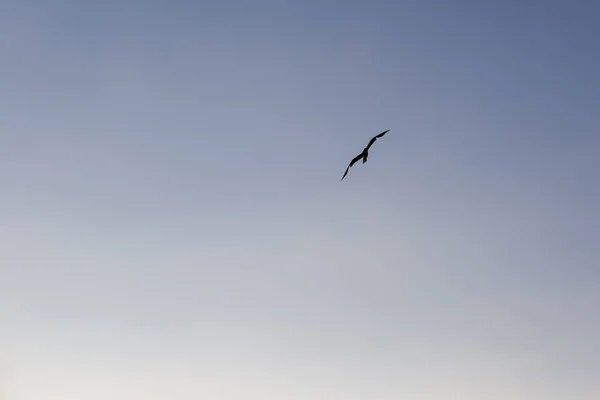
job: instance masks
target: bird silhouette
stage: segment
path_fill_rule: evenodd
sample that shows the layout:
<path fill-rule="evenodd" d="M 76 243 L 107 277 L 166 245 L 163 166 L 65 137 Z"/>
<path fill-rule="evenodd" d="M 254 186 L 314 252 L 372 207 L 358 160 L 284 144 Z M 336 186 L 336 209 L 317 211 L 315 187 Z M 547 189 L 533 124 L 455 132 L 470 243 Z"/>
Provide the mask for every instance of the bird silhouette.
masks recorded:
<path fill-rule="evenodd" d="M 375 136 L 370 140 L 368 144 L 363 150 L 360 154 L 353 158 L 345 171 L 344 175 L 342 176 L 341 181 L 344 179 L 348 172 L 351 167 L 357 162 L 362 159 L 363 160 L 363 164 L 367 162 L 368 156 L 368 150 L 377 139 L 378 138 L 380 138 L 386 134 L 389 130 L 389 129 Z"/>

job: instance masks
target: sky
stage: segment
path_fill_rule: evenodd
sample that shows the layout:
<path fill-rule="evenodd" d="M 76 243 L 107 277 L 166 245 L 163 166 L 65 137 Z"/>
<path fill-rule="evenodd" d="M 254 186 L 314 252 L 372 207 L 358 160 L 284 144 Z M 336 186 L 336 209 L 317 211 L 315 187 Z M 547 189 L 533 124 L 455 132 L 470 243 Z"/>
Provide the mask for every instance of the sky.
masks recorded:
<path fill-rule="evenodd" d="M 600 131 L 600 5 L 593 1 L 416 1 L 257 0 L 253 1 L 24 1 L 6 0 L 0 8 L 0 400 L 274 399 L 589 400 L 600 398 Z M 373 135 L 391 129 L 372 146 L 367 164 L 356 164 L 340 183 L 345 167 Z"/>

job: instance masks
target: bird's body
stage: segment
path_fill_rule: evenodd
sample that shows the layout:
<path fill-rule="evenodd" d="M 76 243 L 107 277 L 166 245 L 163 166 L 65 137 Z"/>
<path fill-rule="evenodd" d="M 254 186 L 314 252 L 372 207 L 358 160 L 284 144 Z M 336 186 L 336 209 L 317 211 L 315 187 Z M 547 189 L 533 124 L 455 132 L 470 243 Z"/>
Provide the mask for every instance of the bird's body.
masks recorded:
<path fill-rule="evenodd" d="M 377 135 L 370 140 L 368 144 L 359 155 L 352 159 L 345 172 L 341 179 L 342 180 L 344 179 L 348 172 L 351 167 L 357 162 L 362 159 L 363 164 L 367 162 L 368 157 L 369 153 L 368 154 L 369 149 L 374 142 L 379 138 L 385 135 L 389 130 L 389 129 Z"/>

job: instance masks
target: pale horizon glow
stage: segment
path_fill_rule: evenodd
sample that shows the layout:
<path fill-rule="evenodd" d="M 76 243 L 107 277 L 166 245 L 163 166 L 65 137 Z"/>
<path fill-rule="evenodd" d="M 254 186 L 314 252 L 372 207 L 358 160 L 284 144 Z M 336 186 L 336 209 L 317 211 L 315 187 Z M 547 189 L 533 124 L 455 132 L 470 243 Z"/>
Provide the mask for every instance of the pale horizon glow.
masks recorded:
<path fill-rule="evenodd" d="M 600 219 L 600 115 L 599 5 L 591 1 L 470 2 L 418 1 L 154 1 L 51 2 L 7 0 L 0 9 L 0 191 L 0 396 L 2 400 L 302 399 L 537 400 L 600 399 Z M 355 165 L 340 183 L 347 164 L 375 133 L 391 130 L 371 147 L 368 163 Z"/>

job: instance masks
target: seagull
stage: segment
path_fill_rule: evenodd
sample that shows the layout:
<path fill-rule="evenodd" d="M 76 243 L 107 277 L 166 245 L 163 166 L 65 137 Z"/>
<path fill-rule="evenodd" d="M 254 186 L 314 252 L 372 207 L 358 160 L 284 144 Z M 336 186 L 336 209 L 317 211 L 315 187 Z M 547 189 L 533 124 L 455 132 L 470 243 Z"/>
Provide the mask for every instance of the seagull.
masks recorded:
<path fill-rule="evenodd" d="M 370 140 L 368 144 L 359 155 L 352 159 L 345 172 L 341 179 L 341 181 L 343 180 L 352 166 L 361 159 L 363 160 L 363 164 L 367 162 L 368 155 L 368 151 L 372 144 L 379 138 L 385 135 L 389 130 L 389 129 L 375 136 Z"/>

